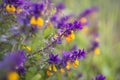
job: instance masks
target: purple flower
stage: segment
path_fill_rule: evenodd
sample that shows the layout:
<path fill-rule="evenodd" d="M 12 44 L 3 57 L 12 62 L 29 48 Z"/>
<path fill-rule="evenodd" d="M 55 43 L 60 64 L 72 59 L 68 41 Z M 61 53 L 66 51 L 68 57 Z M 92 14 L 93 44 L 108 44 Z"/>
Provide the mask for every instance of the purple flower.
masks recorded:
<path fill-rule="evenodd" d="M 70 52 L 65 51 L 65 53 L 64 51 L 62 55 L 61 64 L 62 66 L 66 66 L 67 61 L 69 61 L 71 59 L 70 54 Z"/>
<path fill-rule="evenodd" d="M 106 80 L 106 77 L 104 75 L 100 74 L 96 76 L 95 80 Z"/>
<path fill-rule="evenodd" d="M 23 4 L 24 0 L 4 0 L 2 1 L 6 4 L 10 4 L 16 6 Z"/>
<path fill-rule="evenodd" d="M 84 17 L 92 13 L 93 12 L 99 11 L 98 10 L 98 8 L 96 7 L 91 7 L 93 8 L 89 8 L 84 11 L 82 11 L 84 12 L 80 14 L 80 18 L 83 17 Z"/>
<path fill-rule="evenodd" d="M 32 3 L 32 7 L 30 11 L 32 14 L 33 12 L 33 16 L 37 17 L 41 15 L 41 13 L 44 9 L 44 4 L 43 3 L 37 4 L 39 3 L 34 3 L 33 5 Z"/>
<path fill-rule="evenodd" d="M 82 24 L 78 21 L 74 21 L 74 28 L 80 30 L 82 29 Z"/>
<path fill-rule="evenodd" d="M 8 71 L 15 70 L 20 72 L 25 72 L 23 70 L 25 70 L 25 69 L 23 69 L 24 67 L 23 65 L 25 62 L 26 61 L 26 57 L 24 51 L 21 50 L 19 50 L 15 52 L 12 52 L 5 56 L 3 59 L 2 63 L 3 65 L 2 66 L 4 66 L 4 68 L 5 70 L 8 70 Z M 23 74 L 23 73 L 20 73 Z M 22 69 L 21 68 L 22 68 Z M 22 71 L 21 71 L 22 70 Z"/>
<path fill-rule="evenodd" d="M 95 41 L 93 41 L 92 44 L 92 48 L 91 49 L 93 50 L 97 47 L 99 46 L 99 42 Z"/>
<path fill-rule="evenodd" d="M 56 6 L 57 10 L 63 10 L 65 7 L 66 6 L 62 3 L 60 3 Z"/>
<path fill-rule="evenodd" d="M 58 64 L 60 60 L 58 56 L 59 55 L 52 54 L 52 52 L 49 56 L 48 62 L 52 64 Z"/>
<path fill-rule="evenodd" d="M 79 48 L 78 52 L 78 56 L 77 54 L 78 59 L 85 58 L 86 56 L 86 54 L 84 50 L 85 49 L 81 50 Z"/>

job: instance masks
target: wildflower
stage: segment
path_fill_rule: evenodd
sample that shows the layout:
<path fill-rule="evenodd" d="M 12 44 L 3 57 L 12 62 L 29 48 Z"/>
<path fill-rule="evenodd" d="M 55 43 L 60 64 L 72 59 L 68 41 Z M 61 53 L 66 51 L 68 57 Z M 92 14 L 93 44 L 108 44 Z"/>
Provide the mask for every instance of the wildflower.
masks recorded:
<path fill-rule="evenodd" d="M 83 17 L 84 17 L 92 13 L 93 12 L 99 11 L 98 10 L 98 8 L 96 7 L 91 7 L 93 8 L 89 8 L 84 11 L 82 11 L 84 12 L 80 14 L 80 18 Z"/>
<path fill-rule="evenodd" d="M 31 51 L 32 50 L 30 46 L 24 46 L 24 44 L 22 47 L 23 49 L 27 49 L 27 51 Z"/>
<path fill-rule="evenodd" d="M 94 53 L 98 55 L 100 54 L 100 50 L 99 47 L 97 47 L 94 49 Z"/>
<path fill-rule="evenodd" d="M 58 64 L 60 60 L 58 56 L 59 55 L 55 55 L 51 53 L 49 56 L 48 62 L 51 64 Z"/>
<path fill-rule="evenodd" d="M 6 11 L 11 12 L 12 13 L 16 11 L 16 8 L 12 5 L 7 5 L 6 7 Z"/>
<path fill-rule="evenodd" d="M 42 27 L 44 23 L 43 19 L 39 17 L 38 18 L 32 17 L 30 21 L 31 26 L 32 25 L 36 25 L 40 27 Z"/>
<path fill-rule="evenodd" d="M 61 73 L 64 73 L 65 71 L 62 67 L 60 70 Z"/>
<path fill-rule="evenodd" d="M 63 10 L 65 7 L 66 6 L 62 3 L 60 3 L 56 6 L 57 10 Z"/>
<path fill-rule="evenodd" d="M 52 75 L 52 71 L 51 73 L 48 69 L 46 73 L 47 73 L 47 76 L 51 76 Z"/>
<path fill-rule="evenodd" d="M 7 76 L 7 80 L 19 80 L 19 76 L 17 72 L 11 71 L 13 72 L 9 72 Z"/>
<path fill-rule="evenodd" d="M 70 42 L 75 39 L 75 36 L 73 31 L 71 31 L 71 34 L 67 36 L 66 37 L 66 41 L 69 42 Z"/>
<path fill-rule="evenodd" d="M 67 61 L 66 68 L 68 70 L 70 70 L 71 65 L 70 61 Z"/>
<path fill-rule="evenodd" d="M 24 74 L 25 72 L 25 70 L 23 64 L 24 64 L 26 60 L 26 55 L 25 57 L 24 51 L 20 50 L 19 50 L 15 52 L 11 52 L 11 53 L 4 57 L 3 61 L 5 68 L 4 66 L 5 70 L 8 66 L 9 70 L 13 70 L 17 71 L 21 72 L 23 72 L 19 74 Z M 21 71 L 21 70 L 22 70 L 23 71 Z"/>
<path fill-rule="evenodd" d="M 73 63 L 72 62 L 73 67 L 77 68 L 79 64 L 79 62 L 77 58 Z"/>
<path fill-rule="evenodd" d="M 96 76 L 94 80 L 106 80 L 106 77 L 104 75 L 100 74 Z"/>
<path fill-rule="evenodd" d="M 83 16 L 80 20 L 81 23 L 83 24 L 87 23 L 87 19 L 84 17 Z"/>

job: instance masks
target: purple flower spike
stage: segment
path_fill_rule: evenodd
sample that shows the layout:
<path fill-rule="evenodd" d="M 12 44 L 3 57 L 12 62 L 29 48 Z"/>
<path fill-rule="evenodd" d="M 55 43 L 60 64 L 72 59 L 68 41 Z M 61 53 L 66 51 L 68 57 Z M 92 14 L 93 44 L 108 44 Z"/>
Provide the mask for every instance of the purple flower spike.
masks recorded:
<path fill-rule="evenodd" d="M 85 58 L 86 56 L 86 54 L 84 50 L 85 49 L 81 50 L 79 48 L 78 55 L 78 59 Z"/>
<path fill-rule="evenodd" d="M 49 56 L 48 62 L 54 64 L 58 64 L 60 60 L 58 56 L 59 55 L 52 54 L 52 52 Z"/>
<path fill-rule="evenodd" d="M 84 17 L 92 13 L 93 12 L 97 12 L 98 10 L 98 8 L 96 7 L 91 7 L 93 8 L 89 8 L 84 11 L 82 11 L 84 12 L 80 14 L 80 18 L 83 17 Z"/>

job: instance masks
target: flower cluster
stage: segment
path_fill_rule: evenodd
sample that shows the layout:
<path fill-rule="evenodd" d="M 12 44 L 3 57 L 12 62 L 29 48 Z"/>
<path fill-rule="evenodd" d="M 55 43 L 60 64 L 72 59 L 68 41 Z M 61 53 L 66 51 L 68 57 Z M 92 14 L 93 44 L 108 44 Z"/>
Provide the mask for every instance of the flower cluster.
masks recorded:
<path fill-rule="evenodd" d="M 64 15 L 63 14 L 62 10 L 65 9 L 65 5 L 62 3 L 55 5 L 49 0 L 42 0 L 39 2 L 34 2 L 26 0 L 2 0 L 2 4 L 0 6 L 0 17 L 3 21 L 4 22 L 6 18 L 5 19 L 6 15 L 8 19 L 10 18 L 9 23 L 10 21 L 8 32 L 11 32 L 6 35 L 11 36 L 8 38 L 3 40 L 9 41 L 12 45 L 10 45 L 10 48 L 13 52 L 6 54 L 2 61 L 0 63 L 0 72 L 5 73 L 3 74 L 0 73 L 0 78 L 10 80 L 19 80 L 21 76 L 21 75 L 25 74 L 26 70 L 24 64 L 27 60 L 28 62 L 27 68 L 32 67 L 30 66 L 34 64 L 29 64 L 30 61 L 35 64 L 35 61 L 39 61 L 40 59 L 37 59 L 40 57 L 43 61 L 44 57 L 47 61 L 47 66 L 43 68 L 47 68 L 47 75 L 50 76 L 55 72 L 59 71 L 63 73 L 66 71 L 71 69 L 72 67 L 77 68 L 79 64 L 79 60 L 80 60 L 86 57 L 86 51 L 83 49 L 79 49 L 76 47 L 74 47 L 68 51 L 62 51 L 62 55 L 57 54 L 53 54 L 51 48 L 56 48 L 57 43 L 58 44 L 62 44 L 62 40 L 65 38 L 66 42 L 70 42 L 74 40 L 75 38 L 75 33 L 78 31 L 88 32 L 88 20 L 86 16 L 97 10 L 96 8 L 88 9 L 81 14 L 80 14 L 79 18 L 75 18 L 77 17 L 72 14 Z M 31 37 L 37 37 L 37 32 L 40 32 L 40 37 L 41 41 L 45 39 L 45 45 L 40 45 L 40 49 L 32 50 L 31 46 L 27 46 L 27 45 L 31 39 Z M 92 43 L 90 50 L 94 50 L 96 54 L 99 54 L 99 40 L 95 35 L 95 39 Z M 55 34 L 50 33 L 48 38 L 44 38 L 44 31 L 49 28 L 51 29 L 53 28 L 55 32 Z M 27 52 L 26 52 L 21 49 L 27 49 Z M 49 55 L 49 59 L 46 59 L 48 56 Z M 38 56 L 34 55 L 38 53 Z M 38 66 L 40 65 L 36 65 L 34 66 Z M 9 40 L 12 39 L 14 40 Z M 44 65 L 44 60 L 43 63 Z"/>
<path fill-rule="evenodd" d="M 56 54 L 52 54 L 52 52 L 49 56 L 49 57 L 48 61 L 49 65 L 47 72 L 48 77 L 49 76 L 52 75 L 53 72 L 57 72 L 58 70 L 62 73 L 66 72 L 64 71 L 66 70 L 70 70 L 71 66 L 75 67 L 76 68 L 77 68 L 79 64 L 79 60 L 85 58 L 86 54 L 84 50 L 78 49 L 77 51 L 77 48 L 72 49 L 74 50 L 69 51 L 65 51 L 62 53 L 62 57 L 61 58 Z"/>

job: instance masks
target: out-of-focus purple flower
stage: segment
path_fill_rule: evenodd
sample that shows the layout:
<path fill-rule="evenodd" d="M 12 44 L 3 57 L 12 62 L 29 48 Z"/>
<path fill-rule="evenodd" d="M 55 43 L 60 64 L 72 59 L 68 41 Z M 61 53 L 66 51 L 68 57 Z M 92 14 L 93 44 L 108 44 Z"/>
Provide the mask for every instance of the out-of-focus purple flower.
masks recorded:
<path fill-rule="evenodd" d="M 85 49 L 81 50 L 79 48 L 78 53 L 78 57 L 77 55 L 78 59 L 81 59 L 86 57 L 86 54 L 84 50 Z"/>
<path fill-rule="evenodd" d="M 96 76 L 94 80 L 106 80 L 106 77 L 104 75 L 100 74 Z"/>
<path fill-rule="evenodd" d="M 83 77 L 83 74 L 81 73 L 80 72 L 77 76 L 78 79 Z"/>
<path fill-rule="evenodd" d="M 23 4 L 24 0 L 1 0 L 6 4 L 8 4 L 16 6 Z"/>
<path fill-rule="evenodd" d="M 26 57 L 24 51 L 21 50 L 19 50 L 15 52 L 11 52 L 11 53 L 9 53 L 8 55 L 5 56 L 2 62 L 5 70 L 11 71 L 11 70 L 16 70 L 16 71 L 23 72 L 23 73 L 20 73 L 23 74 L 25 69 L 23 69 L 24 67 L 23 65 L 25 63 L 26 60 Z M 22 68 L 22 69 L 21 68 Z M 21 71 L 22 70 L 22 71 Z"/>
<path fill-rule="evenodd" d="M 80 14 L 80 18 L 83 17 L 84 17 L 92 13 L 93 12 L 94 12 L 98 11 L 98 7 L 91 7 L 93 8 L 89 8 L 84 11 Z"/>
<path fill-rule="evenodd" d="M 37 17 L 41 15 L 41 13 L 44 9 L 44 4 L 42 3 L 39 4 L 37 3 L 34 4 L 33 3 L 30 11 L 32 14 L 33 12 L 33 16 Z"/>
<path fill-rule="evenodd" d="M 18 50 L 18 51 L 10 53 L 6 56 L 4 57 L 4 61 L 7 63 L 9 63 L 13 66 L 18 66 L 18 67 L 22 65 L 20 64 L 22 64 L 26 61 L 26 57 L 24 51 Z"/>
<path fill-rule="evenodd" d="M 63 10 L 65 7 L 64 3 L 60 3 L 56 6 L 57 10 Z"/>
<path fill-rule="evenodd" d="M 63 51 L 61 63 L 63 66 L 66 66 L 67 61 L 69 61 L 71 59 L 70 54 L 70 52 L 66 51 L 64 53 Z"/>
<path fill-rule="evenodd" d="M 78 21 L 74 21 L 74 28 L 77 29 L 81 30 L 82 28 L 82 24 Z"/>
<path fill-rule="evenodd" d="M 48 62 L 52 64 L 58 64 L 60 60 L 57 54 L 56 55 L 51 53 L 49 56 Z"/>
<path fill-rule="evenodd" d="M 97 47 L 99 46 L 99 42 L 95 41 L 93 41 L 92 44 L 92 48 L 91 49 L 93 50 Z"/>

